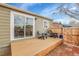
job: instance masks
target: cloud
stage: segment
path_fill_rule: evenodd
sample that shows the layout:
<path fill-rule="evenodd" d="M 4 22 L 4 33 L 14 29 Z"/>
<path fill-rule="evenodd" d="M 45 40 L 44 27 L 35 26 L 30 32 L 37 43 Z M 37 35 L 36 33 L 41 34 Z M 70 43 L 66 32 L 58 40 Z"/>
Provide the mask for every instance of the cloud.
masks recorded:
<path fill-rule="evenodd" d="M 75 7 L 73 7 L 68 10 L 76 10 L 78 8 L 74 6 Z"/>
<path fill-rule="evenodd" d="M 68 24 L 68 21 L 66 21 L 67 19 L 64 18 L 63 20 L 62 18 L 57 18 L 57 17 L 60 17 L 58 14 L 57 16 L 53 17 L 53 14 L 51 13 L 56 12 L 56 10 L 54 11 L 53 5 L 52 7 L 49 7 L 44 9 L 40 12 L 41 15 L 51 18 L 53 19 L 54 18 L 54 20 L 52 21 L 61 22 L 62 24 Z M 66 21 L 66 22 L 65 22 Z"/>
<path fill-rule="evenodd" d="M 77 20 L 73 18 L 71 18 L 69 24 L 69 25 L 74 26 L 79 26 L 79 20 Z"/>
<path fill-rule="evenodd" d="M 63 18 L 60 17 L 62 16 L 56 15 L 54 19 L 54 20 L 58 22 L 62 22 L 64 24 L 69 24 L 71 21 L 75 21 L 77 23 L 78 22 L 79 24 L 79 20 L 75 19 L 73 20 L 72 17 L 70 17 L 66 15 L 62 15 Z M 46 8 L 41 11 L 40 14 L 48 17 L 53 18 L 53 16 L 52 12 L 56 12 L 57 12 L 53 6 L 50 7 L 50 6 Z M 68 9 L 72 11 L 77 9 L 77 7 L 73 5 L 71 5 L 73 6 Z M 56 18 L 57 16 L 61 18 Z M 56 5 L 55 7 L 57 7 Z M 56 11 L 54 11 L 54 10 L 55 10 Z M 61 15 L 61 14 L 60 13 L 60 15 Z"/>
<path fill-rule="evenodd" d="M 45 7 L 41 12 L 40 10 L 40 15 L 47 16 L 45 17 L 53 18 L 53 12 L 58 12 L 56 9 L 58 5 L 54 4 L 53 4 L 50 6 Z"/>
<path fill-rule="evenodd" d="M 29 7 L 36 5 L 36 3 L 24 3 L 19 7 L 25 10 L 27 9 L 27 11 Z"/>
<path fill-rule="evenodd" d="M 51 7 L 50 9 L 49 7 L 44 9 L 40 12 L 41 15 L 46 16 L 52 18 L 52 12 L 51 12 L 53 8 Z"/>

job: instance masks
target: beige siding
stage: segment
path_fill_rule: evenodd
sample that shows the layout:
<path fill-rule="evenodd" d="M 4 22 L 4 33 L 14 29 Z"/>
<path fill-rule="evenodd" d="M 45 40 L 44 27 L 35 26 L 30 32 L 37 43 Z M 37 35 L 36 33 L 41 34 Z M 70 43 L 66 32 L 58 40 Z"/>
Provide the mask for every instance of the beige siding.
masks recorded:
<path fill-rule="evenodd" d="M 5 55 L 9 53 L 10 53 L 10 44 L 9 46 L 10 42 L 10 10 L 12 9 L 5 8 L 0 6 L 0 55 Z M 44 32 L 43 24 L 43 20 L 46 20 L 44 18 L 35 16 L 37 19 L 36 21 L 35 19 L 35 34 L 38 30 L 39 31 L 42 33 Z M 50 22 L 49 25 L 50 27 Z M 17 11 L 16 10 L 16 12 L 17 12 Z M 6 51 L 7 51 L 7 52 L 6 53 Z"/>
<path fill-rule="evenodd" d="M 8 46 L 10 43 L 10 10 L 6 8 L 0 6 L 0 55 L 6 55 L 9 51 L 8 52 L 9 48 Z"/>
<path fill-rule="evenodd" d="M 35 21 L 35 31 L 37 34 L 37 31 L 43 32 L 43 23 L 42 18 L 38 17 L 37 17 Z"/>
<path fill-rule="evenodd" d="M 38 32 L 43 33 L 45 31 L 43 25 L 43 21 L 47 19 L 39 18 L 41 17 L 36 17 L 35 24 L 35 31 L 37 36 L 37 31 L 40 31 Z M 51 25 L 52 21 L 47 20 L 49 21 L 49 28 Z"/>

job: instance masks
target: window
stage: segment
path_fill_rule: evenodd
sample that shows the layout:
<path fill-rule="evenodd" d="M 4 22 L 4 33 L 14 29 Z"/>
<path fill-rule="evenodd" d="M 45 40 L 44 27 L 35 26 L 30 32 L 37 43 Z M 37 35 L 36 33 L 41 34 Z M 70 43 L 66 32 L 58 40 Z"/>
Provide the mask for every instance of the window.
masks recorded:
<path fill-rule="evenodd" d="M 34 31 L 35 33 L 35 18 L 33 16 L 27 15 L 22 14 L 14 12 L 11 12 L 11 40 L 16 39 L 14 40 L 19 39 L 30 37 L 34 37 L 35 35 Z"/>
<path fill-rule="evenodd" d="M 44 20 L 44 26 L 43 24 L 44 28 L 44 29 L 48 29 L 49 28 L 49 24 L 47 20 Z"/>
<path fill-rule="evenodd" d="M 26 28 L 25 32 L 26 30 L 25 34 L 26 32 L 26 37 L 31 36 L 33 36 L 33 19 L 31 18 L 26 18 Z"/>
<path fill-rule="evenodd" d="M 23 38 L 24 36 L 24 24 L 25 20 L 24 22 L 24 17 L 19 15 L 16 15 L 15 13 L 14 18 L 14 38 Z"/>
<path fill-rule="evenodd" d="M 47 23 L 48 22 L 44 21 L 44 28 L 47 28 Z"/>

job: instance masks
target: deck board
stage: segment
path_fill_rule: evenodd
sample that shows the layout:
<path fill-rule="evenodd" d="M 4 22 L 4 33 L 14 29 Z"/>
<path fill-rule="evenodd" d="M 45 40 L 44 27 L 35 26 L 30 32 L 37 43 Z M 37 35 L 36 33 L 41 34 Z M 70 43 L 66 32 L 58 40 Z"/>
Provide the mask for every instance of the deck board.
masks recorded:
<path fill-rule="evenodd" d="M 13 57 L 14 56 L 32 56 L 36 53 L 50 46 L 51 45 L 55 44 L 56 42 L 60 41 L 60 39 L 50 38 L 44 40 L 38 39 L 34 38 L 36 39 L 27 39 L 29 40 L 25 39 L 27 40 L 22 40 L 14 42 L 11 43 L 11 48 Z"/>

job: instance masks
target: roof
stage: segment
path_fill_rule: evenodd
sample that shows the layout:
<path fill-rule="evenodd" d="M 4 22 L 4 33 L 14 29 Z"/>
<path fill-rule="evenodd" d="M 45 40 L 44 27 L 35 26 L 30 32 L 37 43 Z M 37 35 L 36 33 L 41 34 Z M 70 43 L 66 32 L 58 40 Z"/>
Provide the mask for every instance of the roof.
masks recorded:
<path fill-rule="evenodd" d="M 52 20 L 50 21 L 54 20 L 47 17 L 39 15 L 38 14 L 27 11 L 14 7 L 7 4 L 1 3 L 0 2 L 0 6 L 13 10 L 21 12 L 27 14 L 34 16 L 40 17 L 45 19 Z"/>

